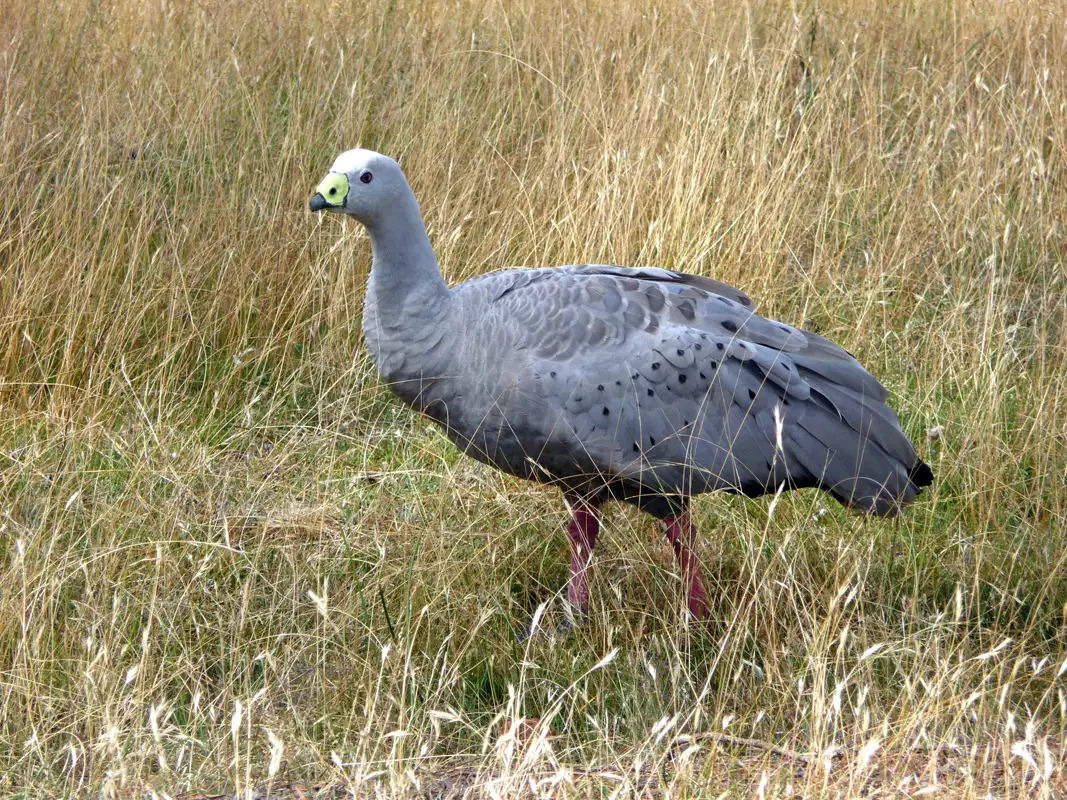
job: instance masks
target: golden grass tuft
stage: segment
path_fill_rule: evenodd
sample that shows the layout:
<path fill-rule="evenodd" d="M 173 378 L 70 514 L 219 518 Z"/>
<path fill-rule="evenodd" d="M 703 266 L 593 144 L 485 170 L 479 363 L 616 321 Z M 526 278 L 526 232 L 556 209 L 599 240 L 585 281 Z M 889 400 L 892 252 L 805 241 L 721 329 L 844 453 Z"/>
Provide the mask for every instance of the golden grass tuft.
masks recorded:
<path fill-rule="evenodd" d="M 213 792 L 300 797 L 302 782 L 362 796 L 491 796 L 1062 796 L 1067 709 L 1067 415 L 1064 212 L 1067 207 L 1067 22 L 1060 3 L 688 2 L 406 2 L 30 2 L 7 0 L 0 20 L 0 795 Z M 883 379 L 938 482 L 900 521 L 857 519 L 807 491 L 769 503 L 710 496 L 697 505 L 717 628 L 710 637 L 688 626 L 670 558 L 647 518 L 613 511 L 593 572 L 594 622 L 572 638 L 516 644 L 514 634 L 544 602 L 551 618 L 567 568 L 559 498 L 461 459 L 437 432 L 390 401 L 360 351 L 359 314 L 370 251 L 358 226 L 309 215 L 305 201 L 336 152 L 359 144 L 400 157 L 416 191 L 449 281 L 507 266 L 584 262 L 660 265 L 711 274 L 751 293 L 765 313 L 835 338 Z"/>

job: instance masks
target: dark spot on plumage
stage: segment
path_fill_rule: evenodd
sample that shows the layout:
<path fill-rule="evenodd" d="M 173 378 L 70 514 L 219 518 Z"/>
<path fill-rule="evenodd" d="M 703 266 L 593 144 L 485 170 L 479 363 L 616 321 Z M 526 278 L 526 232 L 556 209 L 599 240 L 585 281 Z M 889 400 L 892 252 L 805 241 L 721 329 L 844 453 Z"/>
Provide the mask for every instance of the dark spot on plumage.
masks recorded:
<path fill-rule="evenodd" d="M 734 333 L 737 331 L 737 325 L 731 320 L 724 320 L 721 324 L 723 328 L 729 332 Z"/>
<path fill-rule="evenodd" d="M 656 442 L 654 438 L 655 437 L 650 436 L 649 438 L 651 447 L 652 446 L 655 446 Z"/>
<path fill-rule="evenodd" d="M 702 349 L 702 345 L 699 343 L 695 343 L 695 345 L 694 345 L 696 350 L 699 351 Z"/>
<path fill-rule="evenodd" d="M 705 373 L 701 372 L 699 374 L 701 379 L 706 381 L 706 377 Z"/>
<path fill-rule="evenodd" d="M 738 301 L 744 306 L 750 306 L 753 302 L 747 297 L 743 296 L 739 296 Z"/>
<path fill-rule="evenodd" d="M 678 382 L 683 384 L 687 381 L 687 377 L 685 373 L 680 373 L 678 377 Z"/>
<path fill-rule="evenodd" d="M 618 379 L 615 383 L 616 386 L 621 386 L 621 381 L 619 380 Z"/>
<path fill-rule="evenodd" d="M 680 356 L 684 356 L 684 350 L 680 348 L 678 349 L 677 350 L 677 355 Z"/>
<path fill-rule="evenodd" d="M 575 398 L 575 402 L 580 403 L 581 403 L 583 398 L 579 396 Z"/>
<path fill-rule="evenodd" d="M 717 349 L 722 350 L 724 349 L 724 347 L 723 343 L 719 342 L 717 342 L 716 345 Z"/>
<path fill-rule="evenodd" d="M 765 375 L 761 368 L 752 360 L 747 360 L 743 362 L 743 368 L 745 369 L 762 385 L 766 380 Z"/>
<path fill-rule="evenodd" d="M 755 400 L 756 396 L 756 392 L 750 389 L 749 391 L 749 395 L 751 400 Z"/>
<path fill-rule="evenodd" d="M 599 384 L 597 388 L 598 388 L 599 391 L 603 391 L 604 390 L 604 386 L 603 384 Z"/>
<path fill-rule="evenodd" d="M 707 338 L 707 334 L 705 333 L 701 333 L 700 336 L 701 340 L 706 340 Z"/>
<path fill-rule="evenodd" d="M 688 427 L 690 424 L 690 422 L 687 418 L 685 421 L 684 419 L 683 427 Z"/>
<path fill-rule="evenodd" d="M 787 399 L 783 399 L 783 405 L 787 407 L 790 405 L 789 400 Z"/>
<path fill-rule="evenodd" d="M 653 362 L 651 365 L 652 370 L 658 370 L 660 367 L 660 362 Z"/>
<path fill-rule="evenodd" d="M 652 389 L 647 389 L 647 394 L 649 397 L 653 397 L 654 395 L 654 390 Z"/>
<path fill-rule="evenodd" d="M 556 376 L 556 372 L 551 370 L 550 375 L 553 378 L 557 377 Z"/>
<path fill-rule="evenodd" d="M 791 334 L 791 330 L 787 326 L 780 324 L 778 326 L 780 330 L 781 330 L 787 334 L 787 335 Z"/>
<path fill-rule="evenodd" d="M 640 450 L 639 446 L 637 442 L 633 442 L 633 451 L 635 452 L 639 452 Z"/>
<path fill-rule="evenodd" d="M 608 407 L 604 407 L 602 413 L 604 416 L 608 416 L 610 412 L 609 411 Z"/>
<path fill-rule="evenodd" d="M 651 287 L 645 291 L 645 293 L 649 307 L 654 313 L 662 310 L 664 306 L 665 302 L 664 296 L 658 288 Z"/>
<path fill-rule="evenodd" d="M 678 304 L 677 308 L 686 321 L 691 321 L 695 319 L 695 307 L 691 301 L 686 300 Z"/>

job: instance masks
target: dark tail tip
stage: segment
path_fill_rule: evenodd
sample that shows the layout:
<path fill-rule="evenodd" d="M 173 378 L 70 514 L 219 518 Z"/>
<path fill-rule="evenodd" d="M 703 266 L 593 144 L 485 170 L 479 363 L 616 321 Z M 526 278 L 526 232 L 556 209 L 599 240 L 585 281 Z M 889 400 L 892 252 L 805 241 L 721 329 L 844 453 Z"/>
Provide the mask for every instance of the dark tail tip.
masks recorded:
<path fill-rule="evenodd" d="M 934 474 L 929 466 L 922 459 L 917 459 L 916 464 L 908 471 L 909 479 L 918 489 L 931 485 L 934 479 Z"/>

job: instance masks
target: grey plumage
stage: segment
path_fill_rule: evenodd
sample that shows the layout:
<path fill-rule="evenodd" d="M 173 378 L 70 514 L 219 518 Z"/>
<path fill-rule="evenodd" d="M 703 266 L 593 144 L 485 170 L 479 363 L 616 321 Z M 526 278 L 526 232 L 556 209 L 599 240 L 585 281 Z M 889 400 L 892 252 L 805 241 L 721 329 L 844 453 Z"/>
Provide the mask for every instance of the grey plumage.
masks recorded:
<path fill-rule="evenodd" d="M 785 486 L 820 486 L 848 505 L 882 514 L 893 513 L 922 488 L 908 474 L 920 464 L 893 411 L 886 404 L 887 391 L 847 353 L 821 337 L 758 316 L 747 295 L 711 279 L 662 270 L 590 265 L 500 272 L 471 280 L 452 289 L 455 319 L 466 321 L 465 335 L 453 341 L 443 378 L 411 400 L 424 411 L 441 404 L 434 417 L 446 421 L 450 437 L 469 454 L 523 477 L 557 483 L 573 496 L 626 499 L 665 517 L 682 497 L 714 490 L 732 490 L 755 496 Z"/>
<path fill-rule="evenodd" d="M 520 477 L 557 485 L 571 498 L 595 507 L 610 498 L 631 502 L 663 519 L 683 513 L 688 496 L 721 489 L 756 496 L 784 487 L 821 487 L 848 506 L 878 514 L 894 514 L 933 479 L 886 402 L 888 392 L 852 356 L 823 337 L 759 316 L 747 294 L 713 279 L 660 269 L 589 265 L 507 270 L 480 276 L 449 289 L 441 277 L 414 198 L 395 161 L 367 151 L 350 151 L 338 159 L 331 174 L 347 175 L 351 187 L 341 210 L 356 216 L 368 227 L 375 255 L 363 314 L 367 347 L 385 379 L 404 401 L 438 421 L 463 452 Z M 371 184 L 352 183 L 365 172 L 374 174 Z"/>

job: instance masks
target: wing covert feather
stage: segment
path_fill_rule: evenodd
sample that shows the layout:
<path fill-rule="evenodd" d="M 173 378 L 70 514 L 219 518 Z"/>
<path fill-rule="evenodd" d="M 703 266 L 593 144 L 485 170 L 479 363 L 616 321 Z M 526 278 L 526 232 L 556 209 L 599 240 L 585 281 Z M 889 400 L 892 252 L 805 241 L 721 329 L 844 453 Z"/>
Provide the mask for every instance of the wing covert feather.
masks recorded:
<path fill-rule="evenodd" d="M 885 514 L 919 490 L 907 478 L 918 460 L 893 411 L 884 403 L 888 391 L 849 354 L 823 337 L 756 315 L 752 300 L 740 291 L 712 279 L 659 269 L 585 265 L 535 270 L 516 270 L 480 278 L 494 314 L 518 331 L 519 347 L 526 355 L 514 379 L 527 410 L 523 422 L 542 446 L 531 459 L 566 486 L 577 487 L 590 478 L 607 483 L 618 481 L 645 487 L 648 491 L 683 495 L 725 488 L 758 496 L 784 483 L 793 486 L 821 485 L 847 504 Z"/>

